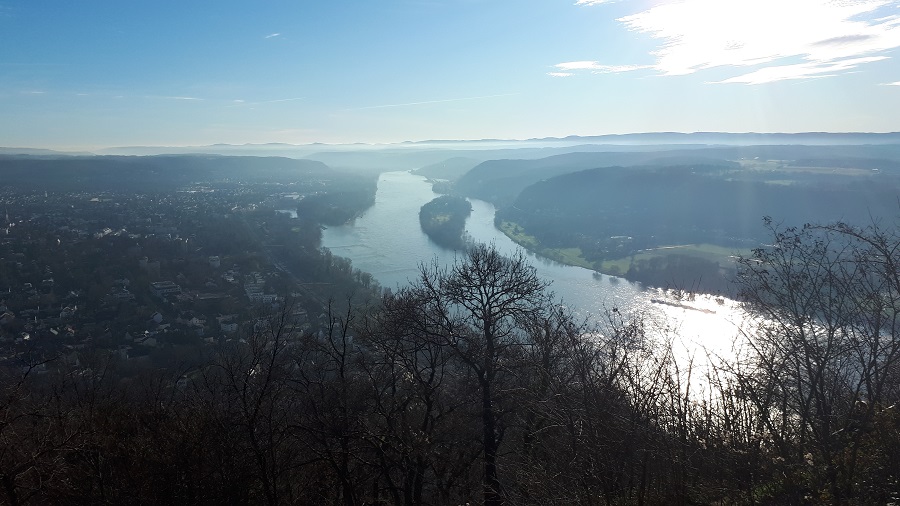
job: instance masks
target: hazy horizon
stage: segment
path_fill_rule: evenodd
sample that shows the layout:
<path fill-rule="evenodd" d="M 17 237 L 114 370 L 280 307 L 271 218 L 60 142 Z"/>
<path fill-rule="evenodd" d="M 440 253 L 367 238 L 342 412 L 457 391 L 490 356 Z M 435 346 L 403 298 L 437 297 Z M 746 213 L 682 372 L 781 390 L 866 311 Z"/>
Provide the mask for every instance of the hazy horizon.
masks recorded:
<path fill-rule="evenodd" d="M 85 154 L 121 151 L 132 149 L 177 150 L 212 148 L 256 148 L 263 149 L 267 147 L 306 148 L 351 148 L 367 149 L 418 148 L 449 149 L 453 148 L 478 149 L 504 148 L 543 146 L 592 146 L 627 147 L 679 145 L 756 145 L 750 138 L 756 136 L 762 137 L 795 136 L 802 137 L 879 136 L 900 135 L 900 131 L 866 132 L 812 132 L 808 131 L 790 132 L 722 132 L 701 131 L 697 132 L 630 132 L 614 134 L 586 135 L 571 135 L 563 137 L 552 137 L 517 139 L 483 138 L 475 139 L 423 139 L 376 143 L 359 142 L 335 143 L 312 141 L 307 143 L 265 142 L 193 144 L 139 145 L 109 145 L 87 146 L 0 145 L 0 150 L 51 151 L 62 153 L 81 153 Z M 706 142 L 698 136 L 748 136 L 745 140 L 736 139 L 731 142 Z M 660 142 L 652 141 L 628 140 L 640 136 L 692 136 L 684 139 L 671 139 Z M 843 143 L 839 140 L 834 143 L 829 142 L 820 144 L 848 145 L 859 144 L 859 142 Z M 806 142 L 776 142 L 770 144 L 799 145 Z"/>

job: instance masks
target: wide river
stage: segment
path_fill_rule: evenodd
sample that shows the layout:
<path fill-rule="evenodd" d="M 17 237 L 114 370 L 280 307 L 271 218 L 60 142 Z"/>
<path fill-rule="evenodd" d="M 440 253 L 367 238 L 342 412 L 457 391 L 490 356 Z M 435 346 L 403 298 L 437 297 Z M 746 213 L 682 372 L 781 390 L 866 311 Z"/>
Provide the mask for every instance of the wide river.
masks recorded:
<path fill-rule="evenodd" d="M 335 254 L 351 259 L 354 267 L 370 273 L 385 287 L 393 288 L 406 285 L 417 278 L 420 264 L 436 261 L 442 264 L 452 263 L 458 254 L 434 244 L 421 230 L 418 220 L 418 213 L 421 206 L 438 196 L 425 178 L 406 171 L 381 173 L 374 205 L 352 223 L 337 227 L 330 227 L 323 232 L 322 244 Z M 550 288 L 563 303 L 582 315 L 601 317 L 614 308 L 626 315 L 641 315 L 652 323 L 653 327 L 675 335 L 684 348 L 702 354 L 704 349 L 727 356 L 738 330 L 741 312 L 733 301 L 725 300 L 721 304 L 709 296 L 699 296 L 693 301 L 683 303 L 694 310 L 652 301 L 669 300 L 661 289 L 644 287 L 621 278 L 598 274 L 588 269 L 566 265 L 529 253 L 528 254 L 539 275 L 552 283 Z M 488 202 L 470 199 L 474 210 L 466 222 L 466 231 L 475 241 L 495 244 L 499 251 L 510 254 L 521 248 L 494 226 L 495 207 Z"/>

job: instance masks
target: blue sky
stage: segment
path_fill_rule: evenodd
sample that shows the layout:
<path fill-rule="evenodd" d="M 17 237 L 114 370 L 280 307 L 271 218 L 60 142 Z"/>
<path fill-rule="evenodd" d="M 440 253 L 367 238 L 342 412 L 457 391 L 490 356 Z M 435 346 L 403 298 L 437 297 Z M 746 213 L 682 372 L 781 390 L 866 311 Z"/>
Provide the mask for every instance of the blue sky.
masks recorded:
<path fill-rule="evenodd" d="M 482 0 L 181 1 L 127 2 L 117 1 L 0 0 L 0 146 L 90 148 L 130 145 L 198 145 L 216 143 L 392 142 L 433 139 L 523 138 L 656 131 L 796 132 L 801 131 L 900 131 L 900 0 Z"/>

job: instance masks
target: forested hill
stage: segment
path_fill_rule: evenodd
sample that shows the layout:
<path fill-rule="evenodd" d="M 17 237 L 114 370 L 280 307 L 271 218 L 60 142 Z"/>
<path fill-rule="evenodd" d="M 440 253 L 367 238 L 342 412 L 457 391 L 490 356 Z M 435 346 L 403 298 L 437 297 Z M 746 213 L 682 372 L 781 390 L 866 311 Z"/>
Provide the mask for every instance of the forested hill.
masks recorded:
<path fill-rule="evenodd" d="M 633 237 L 637 247 L 706 242 L 721 244 L 757 244 L 762 236 L 761 218 L 766 215 L 780 217 L 794 224 L 819 221 L 843 221 L 864 225 L 873 216 L 889 217 L 897 214 L 898 178 L 888 175 L 829 177 L 811 181 L 765 181 L 735 178 L 723 165 L 699 165 L 642 169 L 617 167 L 596 169 L 567 174 L 536 183 L 523 190 L 512 206 L 501 211 L 501 217 L 520 224 L 547 244 L 561 244 L 578 235 L 599 238 L 622 235 Z"/>
<path fill-rule="evenodd" d="M 89 188 L 93 190 L 164 191 L 199 181 L 268 182 L 289 182 L 301 179 L 337 177 L 334 172 L 323 162 L 275 157 L 222 156 L 204 155 L 114 156 L 46 157 L 9 155 L 0 157 L 0 175 L 5 185 L 21 189 L 35 189 L 57 191 L 74 191 Z"/>
<path fill-rule="evenodd" d="M 900 145 L 862 146 L 817 146 L 773 145 L 769 146 L 733 146 L 703 147 L 650 151 L 627 151 L 582 152 L 562 154 L 534 160 L 512 159 L 492 160 L 483 162 L 461 177 L 456 184 L 455 190 L 464 195 L 490 201 L 499 207 L 510 205 L 524 188 L 543 179 L 587 169 L 616 166 L 663 166 L 716 164 L 737 167 L 735 160 L 769 160 L 780 161 L 783 166 L 795 167 L 877 169 L 883 172 L 900 173 Z"/>
<path fill-rule="evenodd" d="M 871 170 L 818 168 L 819 172 L 788 167 L 777 169 L 732 168 L 728 163 L 658 167 L 609 167 L 575 172 L 543 180 L 525 188 L 512 204 L 497 210 L 496 225 L 517 242 L 554 259 L 657 286 L 676 285 L 707 292 L 728 291 L 735 272 L 734 254 L 763 245 L 768 233 L 763 226 L 763 216 L 771 216 L 787 225 L 838 221 L 860 226 L 894 218 L 898 212 L 897 194 L 900 187 L 900 175 Z"/>
<path fill-rule="evenodd" d="M 456 184 L 456 190 L 462 194 L 492 202 L 500 207 L 510 204 L 524 188 L 542 179 L 586 169 L 607 166 L 647 163 L 657 158 L 669 156 L 684 156 L 683 150 L 675 152 L 655 153 L 580 152 L 552 156 L 535 160 L 492 160 L 481 163 L 461 177 Z"/>

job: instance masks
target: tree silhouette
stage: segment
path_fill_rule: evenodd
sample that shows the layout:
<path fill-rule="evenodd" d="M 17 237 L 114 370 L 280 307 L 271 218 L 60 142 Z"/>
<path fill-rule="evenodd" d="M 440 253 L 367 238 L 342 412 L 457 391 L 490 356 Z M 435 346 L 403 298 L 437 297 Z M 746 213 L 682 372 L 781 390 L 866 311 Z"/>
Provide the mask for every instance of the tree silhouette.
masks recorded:
<path fill-rule="evenodd" d="M 443 326 L 443 332 L 436 336 L 473 373 L 480 396 L 480 417 L 482 432 L 483 485 L 484 503 L 490 506 L 504 503 L 503 492 L 498 474 L 497 459 L 504 432 L 503 410 L 497 405 L 501 394 L 496 387 L 508 376 L 511 359 L 528 340 L 524 325 L 528 317 L 541 310 L 548 300 L 546 289 L 549 283 L 539 278 L 534 267 L 528 264 L 521 251 L 511 257 L 502 256 L 494 245 L 480 244 L 472 247 L 449 268 L 422 267 L 419 288 L 422 298 Z"/>

